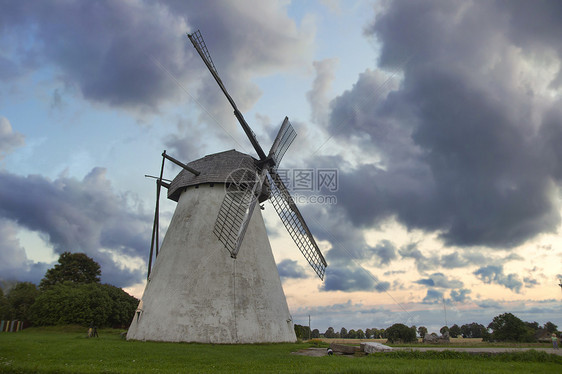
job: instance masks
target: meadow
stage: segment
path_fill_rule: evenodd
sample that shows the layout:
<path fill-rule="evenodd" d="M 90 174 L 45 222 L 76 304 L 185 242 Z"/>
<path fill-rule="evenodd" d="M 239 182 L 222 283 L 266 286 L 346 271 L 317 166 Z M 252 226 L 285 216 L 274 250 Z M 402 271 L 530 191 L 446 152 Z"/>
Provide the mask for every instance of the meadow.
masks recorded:
<path fill-rule="evenodd" d="M 402 352 L 385 353 L 362 356 L 334 356 L 312 357 L 296 355 L 291 353 L 311 347 L 326 347 L 327 343 L 318 341 L 289 344 L 268 344 L 224 345 L 125 341 L 117 330 L 101 330 L 98 338 L 87 338 L 85 329 L 76 327 L 54 328 L 32 328 L 16 333 L 0 333 L 0 373 L 296 373 L 516 373 L 562 372 L 562 357 L 541 352 L 509 353 L 490 356 L 474 355 L 449 351 L 443 352 Z"/>

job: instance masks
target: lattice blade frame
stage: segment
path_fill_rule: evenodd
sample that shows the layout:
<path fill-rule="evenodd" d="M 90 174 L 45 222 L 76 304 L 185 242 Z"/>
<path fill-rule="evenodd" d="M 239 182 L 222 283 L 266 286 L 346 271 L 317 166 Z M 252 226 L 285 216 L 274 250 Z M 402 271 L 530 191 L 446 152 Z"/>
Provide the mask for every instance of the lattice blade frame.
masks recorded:
<path fill-rule="evenodd" d="M 289 121 L 288 117 L 285 118 L 278 133 L 270 150 L 269 155 L 273 160 L 275 164 L 274 168 L 277 169 L 278 166 L 287 150 L 292 143 L 296 137 L 296 132 Z"/>
<path fill-rule="evenodd" d="M 310 265 L 322 281 L 323 280 L 327 263 L 301 214 L 289 192 L 278 174 L 271 169 L 268 177 L 271 193 L 271 201 L 277 213 L 297 246 Z"/>
<path fill-rule="evenodd" d="M 192 34 L 188 34 L 189 39 L 191 40 L 194 45 L 198 45 L 196 46 L 201 50 L 203 54 L 201 57 L 208 62 L 214 71 L 214 72 L 218 74 L 218 72 L 213 62 L 210 54 L 199 29 Z"/>
<path fill-rule="evenodd" d="M 255 207 L 258 202 L 258 196 L 262 186 L 264 177 L 249 169 L 238 169 L 232 173 L 226 183 L 227 187 L 227 191 L 222 203 L 213 231 L 221 243 L 223 243 L 230 253 L 231 257 L 236 258 L 240 248 Z"/>

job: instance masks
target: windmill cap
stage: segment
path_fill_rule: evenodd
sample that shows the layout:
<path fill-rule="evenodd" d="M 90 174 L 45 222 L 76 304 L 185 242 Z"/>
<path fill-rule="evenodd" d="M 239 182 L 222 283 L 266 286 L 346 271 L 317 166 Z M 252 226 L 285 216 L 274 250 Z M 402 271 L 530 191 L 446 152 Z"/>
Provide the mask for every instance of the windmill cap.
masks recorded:
<path fill-rule="evenodd" d="M 178 175 L 173 179 L 168 190 L 168 198 L 177 202 L 185 188 L 193 186 L 211 183 L 225 183 L 229 175 L 236 169 L 244 169 L 255 170 L 258 160 L 249 155 L 236 151 L 234 149 L 205 156 L 204 157 L 193 161 L 186 165 L 200 172 L 199 176 L 182 169 Z"/>

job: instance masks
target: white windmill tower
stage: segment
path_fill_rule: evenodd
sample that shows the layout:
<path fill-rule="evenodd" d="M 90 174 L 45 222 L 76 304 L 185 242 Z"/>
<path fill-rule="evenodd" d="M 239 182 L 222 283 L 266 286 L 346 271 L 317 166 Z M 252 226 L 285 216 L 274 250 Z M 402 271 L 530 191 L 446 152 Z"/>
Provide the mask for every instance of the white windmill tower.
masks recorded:
<path fill-rule="evenodd" d="M 259 159 L 233 150 L 210 155 L 185 165 L 163 153 L 163 160 L 168 159 L 184 168 L 169 185 L 162 180 L 162 169 L 157 184 L 157 199 L 161 185 L 168 189 L 168 198 L 178 203 L 160 250 L 157 245 L 158 207 L 157 203 L 153 241 L 156 245 L 156 260 L 152 270 L 153 247 L 150 254 L 147 285 L 127 335 L 127 339 L 144 340 L 219 343 L 291 342 L 296 340 L 293 325 L 260 210 L 255 206 L 269 198 L 296 245 L 322 280 L 327 264 L 310 231 L 286 187 L 277 172 L 278 165 L 296 135 L 288 119 L 284 120 L 268 155 L 264 153 L 253 132 L 222 83 L 199 31 L 188 37 L 234 109 L 234 113 L 258 155 Z"/>

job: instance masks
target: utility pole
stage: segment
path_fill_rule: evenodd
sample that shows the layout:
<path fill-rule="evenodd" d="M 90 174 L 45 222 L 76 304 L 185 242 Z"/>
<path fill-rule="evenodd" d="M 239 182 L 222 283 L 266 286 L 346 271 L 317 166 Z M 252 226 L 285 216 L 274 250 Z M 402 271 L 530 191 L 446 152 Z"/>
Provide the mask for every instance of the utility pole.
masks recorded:
<path fill-rule="evenodd" d="M 445 299 L 443 296 L 443 304 L 444 312 L 445 322 L 445 326 L 449 327 L 448 326 L 447 315 L 446 306 Z"/>

